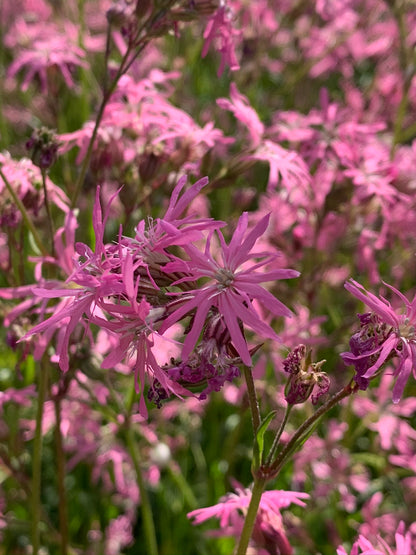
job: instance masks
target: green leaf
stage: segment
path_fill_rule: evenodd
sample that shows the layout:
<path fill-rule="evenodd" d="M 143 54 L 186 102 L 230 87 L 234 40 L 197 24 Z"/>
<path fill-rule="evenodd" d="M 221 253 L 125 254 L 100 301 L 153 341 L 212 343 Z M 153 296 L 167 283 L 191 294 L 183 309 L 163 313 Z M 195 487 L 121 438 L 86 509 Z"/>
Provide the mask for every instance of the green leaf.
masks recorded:
<path fill-rule="evenodd" d="M 278 411 L 273 410 L 263 419 L 257 431 L 254 443 L 252 471 L 256 471 L 260 466 L 262 462 L 262 458 L 264 449 L 264 435 L 270 423 Z"/>

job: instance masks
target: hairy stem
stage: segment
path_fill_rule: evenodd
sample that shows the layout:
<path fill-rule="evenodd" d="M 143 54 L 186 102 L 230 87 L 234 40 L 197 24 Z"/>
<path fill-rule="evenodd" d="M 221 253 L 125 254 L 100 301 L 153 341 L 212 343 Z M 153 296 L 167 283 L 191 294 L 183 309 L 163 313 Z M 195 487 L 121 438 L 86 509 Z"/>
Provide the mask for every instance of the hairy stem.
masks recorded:
<path fill-rule="evenodd" d="M 254 435 L 256 434 L 261 422 L 261 418 L 260 413 L 258 401 L 251 368 L 244 366 L 244 375 L 247 387 L 248 397 L 251 412 L 252 420 Z"/>
<path fill-rule="evenodd" d="M 293 405 L 287 405 L 283 419 L 277 432 L 272 445 L 268 456 L 266 462 L 266 466 L 270 465 L 276 453 L 279 444 L 280 438 L 283 432 L 289 417 Z"/>

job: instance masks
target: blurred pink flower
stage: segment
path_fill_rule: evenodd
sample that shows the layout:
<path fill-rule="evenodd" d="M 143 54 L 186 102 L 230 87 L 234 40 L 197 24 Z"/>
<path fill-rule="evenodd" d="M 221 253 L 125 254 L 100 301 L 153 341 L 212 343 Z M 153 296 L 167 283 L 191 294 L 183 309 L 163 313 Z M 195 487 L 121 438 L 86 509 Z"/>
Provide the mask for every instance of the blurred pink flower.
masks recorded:
<path fill-rule="evenodd" d="M 405 532 L 405 525 L 403 521 L 401 521 L 397 529 L 395 536 L 395 547 L 389 546 L 379 535 L 377 538 L 377 542 L 375 545 L 367 539 L 364 535 L 360 535 L 357 541 L 353 545 L 349 555 L 413 555 L 412 540 L 412 535 L 410 531 Z M 337 555 L 348 555 L 347 551 L 341 546 L 337 550 Z"/>
<path fill-rule="evenodd" d="M 416 431 L 406 420 L 416 413 L 416 397 L 409 397 L 402 399 L 400 403 L 395 405 L 390 402 L 392 385 L 394 381 L 394 377 L 390 374 L 385 372 L 381 377 L 380 383 L 377 388 L 372 388 L 364 395 L 356 396 L 353 400 L 353 409 L 356 415 L 365 422 L 369 429 L 376 431 L 379 435 L 380 446 L 383 450 L 388 451 L 395 447 L 397 448 L 403 445 L 409 444 L 411 439 L 416 440 Z"/>
<path fill-rule="evenodd" d="M 288 507 L 293 503 L 302 507 L 307 506 L 303 500 L 310 497 L 307 493 L 278 490 L 263 491 L 252 537 L 255 544 L 259 547 L 273 547 L 273 551 L 267 552 L 291 554 L 292 550 L 284 529 L 282 517 L 280 510 Z M 195 525 L 200 524 L 213 517 L 218 518 L 221 530 L 215 534 L 222 536 L 234 536 L 239 539 L 243 525 L 244 520 L 251 498 L 251 489 L 243 489 L 238 483 L 234 493 L 228 493 L 214 506 L 198 509 L 187 514 L 188 518 L 192 519 Z"/>
<path fill-rule="evenodd" d="M 370 480 L 368 470 L 361 464 L 354 461 L 349 450 L 342 446 L 341 441 L 345 438 L 349 426 L 345 422 L 339 423 L 333 418 L 327 423 L 324 439 L 315 435 L 310 437 L 305 444 L 303 449 L 294 455 L 294 482 L 297 488 L 312 487 L 311 493 L 316 505 L 322 508 L 327 504 L 327 500 L 333 497 L 339 500 L 339 506 L 342 510 L 352 513 L 357 508 L 357 492 L 362 493 L 368 489 Z"/>
<path fill-rule="evenodd" d="M 230 84 L 230 95 L 231 101 L 225 98 L 218 98 L 217 103 L 221 108 L 229 110 L 234 114 L 236 118 L 246 126 L 249 131 L 251 142 L 251 146 L 255 148 L 259 145 L 264 132 L 264 126 L 260 120 L 256 111 L 251 107 L 247 98 L 239 92 L 234 82 Z"/>
<path fill-rule="evenodd" d="M 106 530 L 105 537 L 105 548 L 104 555 L 119 555 L 123 549 L 129 545 L 134 541 L 133 528 L 133 524 L 130 519 L 125 514 L 111 520 Z"/>
<path fill-rule="evenodd" d="M 120 80 L 116 90 L 105 108 L 95 144 L 92 166 L 95 171 L 113 171 L 134 164 L 149 179 L 145 171 L 149 158 L 153 160 L 154 174 L 162 162 L 169 161 L 172 166 L 185 172 L 198 173 L 198 169 L 205 154 L 219 145 L 226 145 L 235 140 L 228 137 L 210 121 L 201 126 L 185 111 L 173 105 L 167 98 L 172 92 L 171 80 L 179 76 L 177 72 L 164 73 L 158 70 L 152 70 L 146 78 L 136 81 L 125 74 Z M 75 162 L 80 163 L 85 157 L 94 127 L 94 121 L 87 121 L 82 128 L 59 136 L 63 144 L 60 151 L 64 152 L 76 145 L 80 148 Z"/>
<path fill-rule="evenodd" d="M 39 217 L 39 213 L 45 205 L 44 192 L 43 194 L 41 171 L 32 161 L 27 158 L 23 158 L 19 160 L 13 159 L 7 151 L 0 154 L 0 165 L 2 170 L 8 181 L 30 214 L 35 218 Z M 2 179 L 0 177 L 0 225 L 7 227 L 14 227 L 21 221 L 22 217 L 19 209 L 10 201 L 10 196 Z M 62 189 L 54 184 L 49 177 L 46 177 L 46 186 L 49 202 L 55 205 L 66 214 L 69 210 L 70 201 Z"/>
<path fill-rule="evenodd" d="M 0 391 L 0 414 L 3 410 L 3 405 L 6 403 L 12 402 L 22 406 L 32 406 L 33 399 L 36 395 L 36 385 L 31 385 L 20 389 L 17 389 L 9 387 L 6 391 Z"/>
<path fill-rule="evenodd" d="M 47 92 L 51 82 L 47 76 L 52 72 L 58 68 L 68 88 L 73 88 L 75 84 L 73 79 L 72 72 L 75 67 L 80 67 L 84 68 L 88 67 L 85 51 L 77 45 L 76 39 L 65 32 L 60 31 L 52 25 L 39 24 L 40 28 L 29 47 L 18 51 L 15 58 L 7 70 L 8 77 L 13 77 L 22 69 L 26 67 L 26 73 L 21 86 L 23 91 L 27 90 L 30 83 L 36 75 L 39 77 L 41 89 L 43 93 Z"/>
<path fill-rule="evenodd" d="M 271 191 L 276 188 L 280 181 L 283 189 L 287 191 L 287 193 L 291 200 L 296 203 L 299 197 L 304 198 L 309 191 L 311 179 L 308 168 L 299 154 L 294 151 L 285 149 L 273 141 L 268 139 L 261 142 L 261 143 L 252 154 L 248 155 L 246 158 L 266 161 L 269 165 L 269 176 L 267 188 Z"/>
<path fill-rule="evenodd" d="M 228 0 L 220 0 L 220 5 L 217 11 L 210 18 L 203 34 L 205 40 L 201 55 L 203 58 L 207 55 L 210 45 L 213 43 L 216 50 L 221 53 L 221 62 L 217 73 L 219 77 L 224 70 L 227 64 L 233 72 L 240 68 L 235 51 L 236 43 L 242 32 L 233 27 L 233 11 L 230 5 L 232 3 Z"/>

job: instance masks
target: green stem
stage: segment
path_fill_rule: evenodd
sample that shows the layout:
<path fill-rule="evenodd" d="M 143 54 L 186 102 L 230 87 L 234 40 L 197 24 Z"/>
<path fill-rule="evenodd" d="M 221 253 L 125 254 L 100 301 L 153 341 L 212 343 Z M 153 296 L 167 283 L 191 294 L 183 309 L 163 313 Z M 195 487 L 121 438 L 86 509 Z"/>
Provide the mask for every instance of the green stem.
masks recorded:
<path fill-rule="evenodd" d="M 309 418 L 304 422 L 292 436 L 284 448 L 279 454 L 273 464 L 265 471 L 270 471 L 270 479 L 277 476 L 289 457 L 297 447 L 299 443 L 309 432 L 312 426 L 327 412 L 343 399 L 354 393 L 358 389 L 352 379 L 345 387 L 335 394 L 324 404 Z"/>
<path fill-rule="evenodd" d="M 65 478 L 65 456 L 63 448 L 62 434 L 60 425 L 61 421 L 61 402 L 59 397 L 56 397 L 54 401 L 55 417 L 56 422 L 55 427 L 55 443 L 56 447 L 57 469 L 58 494 L 59 498 L 59 523 L 61 555 L 67 555 L 68 553 L 69 534 L 68 529 L 68 512 L 66 492 L 64 480 Z"/>
<path fill-rule="evenodd" d="M 16 205 L 21 213 L 24 220 L 33 237 L 36 244 L 40 251 L 44 256 L 48 256 L 48 253 L 44 246 L 42 241 L 27 211 L 22 202 L 14 190 L 1 168 L 0 169 L 0 176 L 4 182 L 8 191 Z"/>
<path fill-rule="evenodd" d="M 168 466 L 168 471 L 170 475 L 178 487 L 188 507 L 192 510 L 198 507 L 198 502 L 189 484 L 181 472 L 180 468 L 173 469 L 171 465 Z"/>
<path fill-rule="evenodd" d="M 75 187 L 75 189 L 71 204 L 71 208 L 75 208 L 80 194 L 91 159 L 94 144 L 106 105 L 115 90 L 119 80 L 128 70 L 147 45 L 152 39 L 150 32 L 152 28 L 158 21 L 175 2 L 170 0 L 165 5 L 161 6 L 158 12 L 152 17 L 151 17 L 140 26 L 136 34 L 137 40 L 130 41 L 127 49 L 120 63 L 117 73 L 110 84 L 107 89 L 107 79 L 110 43 L 110 29 L 107 30 L 106 46 L 104 64 L 105 62 L 105 74 L 102 101 L 96 119 L 93 131 L 83 163 Z M 142 33 L 147 31 L 149 32 L 148 36 L 139 38 Z"/>
<path fill-rule="evenodd" d="M 246 555 L 249 542 L 253 531 L 258 510 L 263 492 L 267 481 L 263 478 L 256 478 L 253 485 L 252 495 L 245 519 L 236 553 L 236 555 Z"/>
<path fill-rule="evenodd" d="M 265 464 L 268 466 L 270 465 L 276 453 L 279 444 L 280 438 L 283 432 L 289 417 L 293 405 L 287 405 L 285 412 L 284 417 L 277 432 L 272 445 L 268 456 Z"/>
<path fill-rule="evenodd" d="M 260 427 L 261 419 L 258 401 L 251 368 L 244 365 L 244 375 L 247 387 L 248 397 L 251 412 L 252 420 L 254 434 L 255 436 L 259 427 Z"/>
<path fill-rule="evenodd" d="M 392 12 L 397 24 L 399 37 L 399 63 L 402 75 L 403 83 L 403 89 L 394 124 L 393 139 L 391 149 L 391 157 L 393 157 L 397 146 L 402 139 L 401 135 L 404 121 L 407 111 L 409 100 L 409 94 L 412 81 L 415 72 L 414 67 L 414 61 L 412 52 L 408 47 L 406 43 L 408 36 L 408 32 L 403 5 L 395 2 L 391 6 Z"/>
<path fill-rule="evenodd" d="M 154 523 L 150 501 L 145 484 L 136 447 L 134 440 L 133 433 L 129 425 L 126 430 L 126 439 L 128 450 L 133 462 L 140 493 L 142 518 L 143 520 L 144 536 L 146 547 L 146 553 L 149 555 L 158 555 L 157 543 Z"/>
<path fill-rule="evenodd" d="M 92 154 L 94 144 L 98 131 L 99 126 L 101 122 L 104 112 L 105 107 L 111 95 L 111 93 L 104 95 L 101 103 L 96 119 L 94 127 L 85 158 L 84 158 L 80 173 L 77 180 L 74 193 L 71 204 L 71 208 L 73 209 L 76 207 L 79 195 L 81 191 L 89 165 Z"/>
<path fill-rule="evenodd" d="M 42 183 L 44 195 L 45 206 L 47 215 L 48 225 L 51 241 L 51 250 L 52 256 L 54 253 L 54 244 L 53 240 L 54 236 L 53 222 L 50 209 L 50 205 L 49 200 L 46 184 L 46 170 L 42 168 L 41 169 Z"/>
<path fill-rule="evenodd" d="M 32 547 L 32 555 L 38 555 L 40 544 L 40 535 L 39 530 L 41 515 L 41 475 L 42 443 L 43 439 L 42 430 L 42 426 L 43 414 L 48 382 L 47 375 L 47 365 L 41 363 L 39 371 L 38 396 L 38 401 L 36 417 L 36 425 L 33 449 L 32 472 L 32 518 L 31 525 Z"/>
<path fill-rule="evenodd" d="M 103 87 L 104 95 L 105 95 L 107 91 L 108 81 L 108 64 L 110 55 L 111 41 L 111 29 L 112 31 L 111 23 L 109 23 L 107 27 L 106 40 L 105 52 L 104 59 L 104 76 Z"/>

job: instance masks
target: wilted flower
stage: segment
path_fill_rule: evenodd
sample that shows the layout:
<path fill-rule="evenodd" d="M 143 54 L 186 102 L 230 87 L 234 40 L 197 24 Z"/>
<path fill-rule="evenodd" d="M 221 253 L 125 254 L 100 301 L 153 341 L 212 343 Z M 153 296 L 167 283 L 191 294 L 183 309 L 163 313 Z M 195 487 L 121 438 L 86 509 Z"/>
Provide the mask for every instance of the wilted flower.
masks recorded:
<path fill-rule="evenodd" d="M 53 131 L 45 127 L 43 127 L 34 130 L 30 139 L 26 143 L 26 149 L 30 152 L 33 163 L 40 168 L 44 170 L 50 168 L 56 160 L 59 146 L 59 144 Z"/>
<path fill-rule="evenodd" d="M 361 330 L 352 337 L 350 341 L 351 353 L 342 353 L 343 360 L 348 364 L 354 364 L 357 374 L 355 378 L 361 389 L 366 389 L 370 379 L 378 374 L 383 364 L 392 357 L 399 357 L 399 362 L 394 371 L 394 375 L 397 379 L 393 390 L 393 403 L 398 403 L 402 397 L 403 391 L 411 372 L 416 378 L 416 340 L 415 336 L 416 314 L 416 295 L 410 303 L 402 293 L 392 286 L 385 284 L 405 303 L 406 313 L 398 313 L 386 299 L 377 297 L 353 280 L 351 280 L 344 285 L 346 289 L 372 309 L 372 313 L 360 315 L 361 325 Z"/>
<path fill-rule="evenodd" d="M 305 345 L 301 344 L 292 351 L 283 362 L 283 369 L 290 375 L 289 380 L 286 386 L 285 395 L 286 402 L 291 405 L 305 402 L 311 394 L 312 403 L 316 404 L 317 400 L 328 391 L 330 384 L 330 380 L 326 373 L 320 370 L 325 360 L 316 363 L 312 363 L 311 358 L 311 350 L 307 351 Z M 315 394 L 312 394 L 314 390 L 316 390 Z"/>

